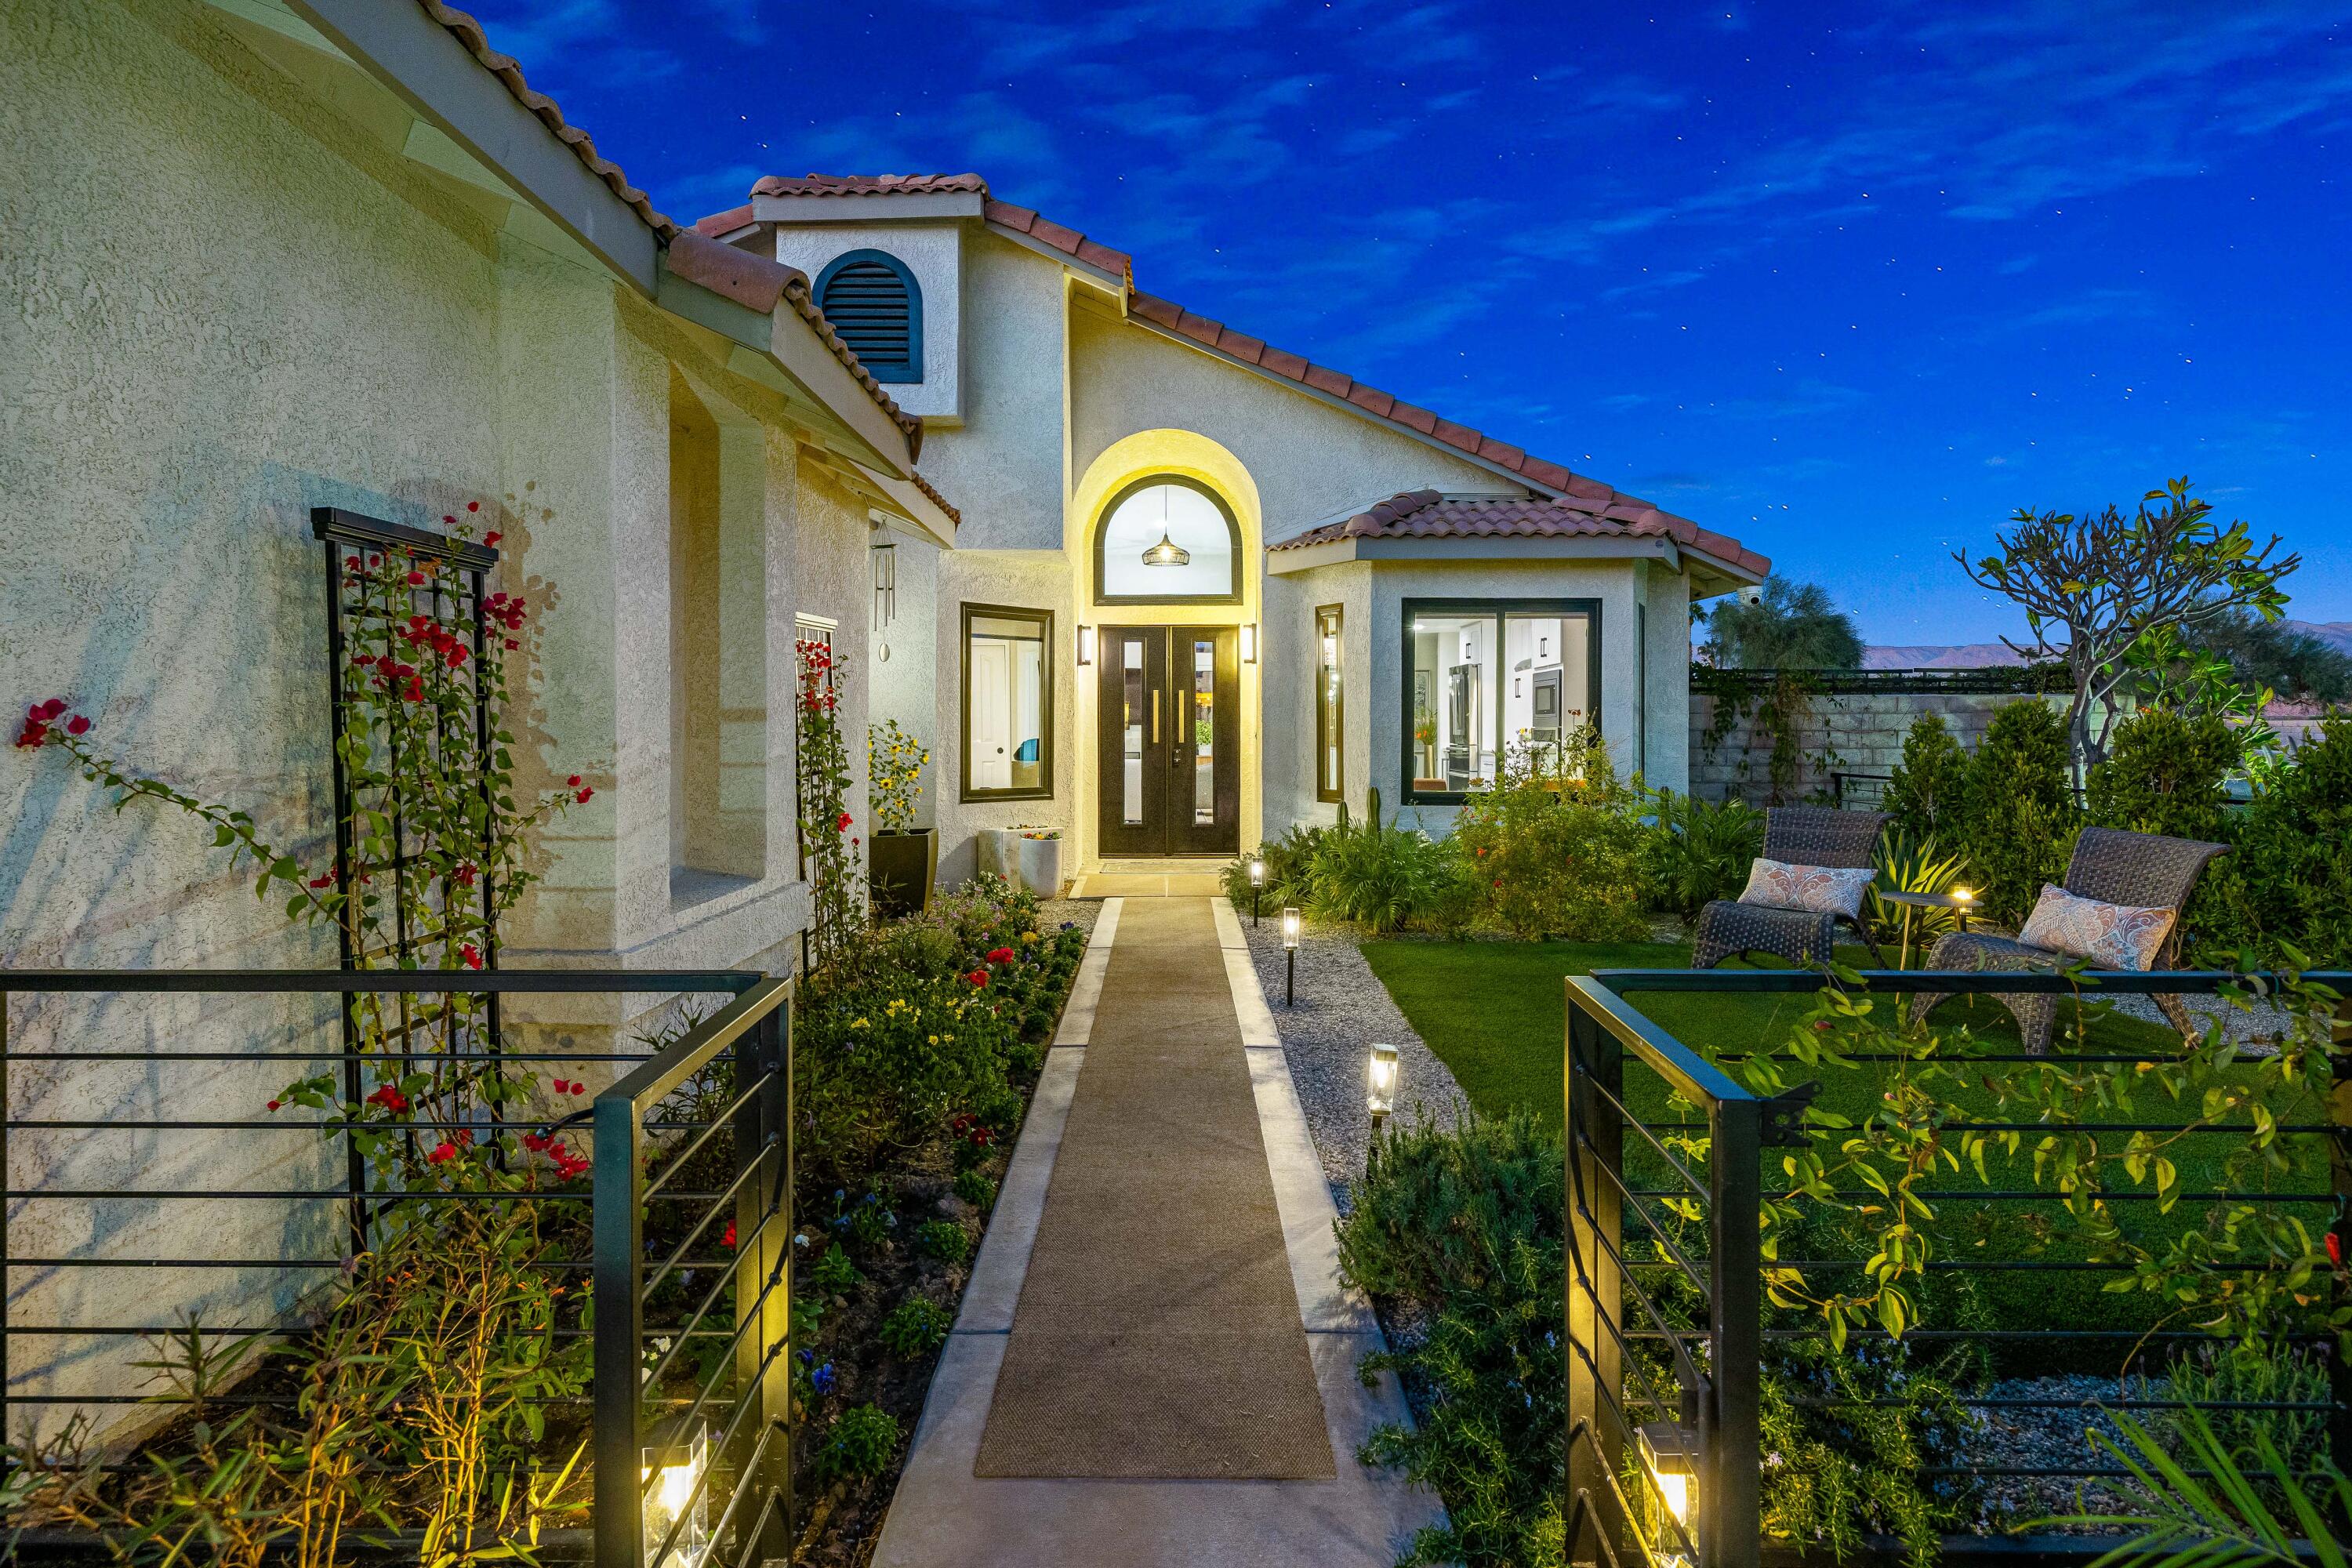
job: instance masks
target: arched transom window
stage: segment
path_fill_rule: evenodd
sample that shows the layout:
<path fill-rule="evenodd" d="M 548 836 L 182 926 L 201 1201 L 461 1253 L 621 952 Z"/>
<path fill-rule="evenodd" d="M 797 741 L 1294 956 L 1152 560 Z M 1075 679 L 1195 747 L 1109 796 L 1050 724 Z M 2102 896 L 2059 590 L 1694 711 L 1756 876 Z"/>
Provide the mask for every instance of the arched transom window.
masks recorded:
<path fill-rule="evenodd" d="M 1159 476 L 1129 485 L 1111 500 L 1096 531 L 1096 587 L 1098 603 L 1223 603 L 1241 600 L 1240 528 L 1223 499 L 1199 481 L 1173 476 Z"/>

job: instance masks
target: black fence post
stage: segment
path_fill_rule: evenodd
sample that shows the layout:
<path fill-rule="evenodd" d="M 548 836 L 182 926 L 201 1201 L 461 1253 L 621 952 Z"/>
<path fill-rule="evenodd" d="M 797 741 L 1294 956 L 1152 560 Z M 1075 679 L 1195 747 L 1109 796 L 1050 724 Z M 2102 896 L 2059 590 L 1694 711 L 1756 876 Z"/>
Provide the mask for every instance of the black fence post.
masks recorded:
<path fill-rule="evenodd" d="M 1593 1441 L 1569 1446 L 1564 1515 L 1572 1519 L 1578 1497 L 1588 1499 L 1588 1516 L 1620 1562 L 1625 1521 L 1605 1504 L 1622 1465 L 1625 1434 L 1621 1428 L 1622 1372 L 1618 1334 L 1622 1287 L 1616 1259 L 1622 1223 L 1618 1186 L 1601 1172 L 1622 1169 L 1622 1127 L 1614 1106 L 1594 1089 L 1622 1100 L 1622 1051 L 1618 1042 L 1586 1014 L 1571 979 L 1567 993 L 1564 1196 L 1566 1217 L 1564 1360 L 1568 1373 L 1568 1428 L 1572 1434 L 1581 1423 Z M 1570 1561 L 1575 1561 L 1576 1542 L 1569 1542 Z"/>
<path fill-rule="evenodd" d="M 735 1135 L 739 1170 L 756 1162 L 763 1173 L 744 1185 L 737 1198 L 738 1259 L 735 1295 L 737 1329 L 736 1383 L 740 1397 L 756 1403 L 757 1417 L 740 1429 L 734 1462 L 739 1486 L 763 1495 L 744 1516 L 761 1539 L 741 1560 L 761 1562 L 790 1558 L 792 1510 L 791 1355 L 787 1344 L 790 1336 L 791 1236 L 793 1227 L 790 1008 L 781 1003 L 759 1020 L 738 1058 L 739 1082 L 765 1079 L 760 1094 L 746 1097 L 737 1110 Z"/>
<path fill-rule="evenodd" d="M 595 1568 L 638 1568 L 642 1559 L 640 1385 L 643 1375 L 642 1231 L 637 1159 L 637 1108 L 631 1094 L 609 1088 L 593 1103 L 592 1259 L 595 1322 L 593 1331 L 594 1499 L 593 1542 Z"/>
<path fill-rule="evenodd" d="M 1701 1406 L 1703 1458 L 1701 1548 L 1705 1568 L 1757 1568 L 1760 1536 L 1760 1156 L 1764 1104 L 1755 1100 L 1720 1100 L 1713 1106 L 1710 1185 L 1711 1400 Z"/>
<path fill-rule="evenodd" d="M 2330 1231 L 2338 1258 L 2352 1256 L 2352 994 L 2340 1001 L 2332 1025 L 2333 1070 L 2327 1117 L 2334 1130 L 2329 1141 L 2331 1187 L 2335 1205 Z M 2330 1404 L 2327 1436 L 2329 1456 L 2337 1468 L 2352 1474 L 2352 1363 L 2347 1363 L 2341 1334 L 2328 1336 Z M 2341 1306 L 2343 1290 L 2340 1267 L 2333 1287 Z M 2338 1524 L 2352 1530 L 2352 1519 L 2342 1519 Z"/>

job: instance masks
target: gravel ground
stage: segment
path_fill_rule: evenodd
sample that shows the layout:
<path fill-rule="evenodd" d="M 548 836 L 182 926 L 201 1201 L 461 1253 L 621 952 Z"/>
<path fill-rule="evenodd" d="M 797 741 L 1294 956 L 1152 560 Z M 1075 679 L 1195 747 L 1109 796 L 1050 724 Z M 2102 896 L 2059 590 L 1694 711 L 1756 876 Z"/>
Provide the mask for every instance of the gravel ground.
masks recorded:
<path fill-rule="evenodd" d="M 1090 935 L 1102 910 L 1102 900 L 1052 899 L 1039 900 L 1039 917 L 1042 929 L 1053 931 L 1067 921 Z"/>
<path fill-rule="evenodd" d="M 1969 1462 L 1986 1467 L 2108 1467 L 2115 1460 L 2090 1447 L 2085 1428 L 2094 1428 L 2120 1444 L 2123 1436 L 2097 1402 L 2166 1397 L 2168 1385 L 2162 1379 L 2133 1379 L 2121 1389 L 2115 1379 L 2086 1375 L 2002 1380 L 1992 1387 L 1990 1398 L 2058 1400 L 2063 1404 L 2029 1408 L 1993 1408 L 1976 1411 L 1980 1425 L 1963 1450 Z M 1979 1528 L 1998 1530 L 2053 1513 L 2116 1511 L 2124 1500 L 2111 1492 L 2069 1477 L 1998 1477 L 1984 1481 L 1985 1512 Z"/>
<path fill-rule="evenodd" d="M 1364 1096 L 1369 1046 L 1375 1042 L 1393 1043 L 1400 1052 L 1399 1124 L 1454 1127 L 1465 1117 L 1466 1103 L 1450 1070 L 1421 1040 L 1362 958 L 1354 933 L 1307 922 L 1297 955 L 1295 1005 L 1286 1005 L 1286 963 L 1276 920 L 1254 927 L 1245 910 L 1239 920 L 1286 1055 L 1302 1106 L 1341 1214 L 1350 1209 L 1349 1185 L 1363 1173 L 1370 1128 Z"/>

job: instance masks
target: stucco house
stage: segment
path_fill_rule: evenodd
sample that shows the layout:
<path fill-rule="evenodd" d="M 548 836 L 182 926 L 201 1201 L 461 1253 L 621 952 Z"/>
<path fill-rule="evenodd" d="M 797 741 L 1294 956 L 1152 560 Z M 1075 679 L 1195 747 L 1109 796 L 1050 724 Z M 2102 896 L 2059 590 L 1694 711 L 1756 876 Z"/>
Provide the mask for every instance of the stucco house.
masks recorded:
<path fill-rule="evenodd" d="M 962 514 L 953 549 L 899 547 L 877 572 L 873 708 L 934 744 L 942 881 L 970 874 L 976 831 L 1021 824 L 1059 829 L 1072 874 L 1134 862 L 1223 857 L 1378 792 L 1436 833 L 1508 749 L 1582 723 L 1598 726 L 1619 767 L 1680 789 L 1687 780 L 1689 605 L 1760 581 L 1769 563 L 1731 539 L 1139 289 L 1130 257 L 994 195 L 978 174 L 764 177 L 743 205 L 697 223 L 698 234 L 809 275 L 817 302 L 899 405 L 925 420 L 925 465 Z"/>

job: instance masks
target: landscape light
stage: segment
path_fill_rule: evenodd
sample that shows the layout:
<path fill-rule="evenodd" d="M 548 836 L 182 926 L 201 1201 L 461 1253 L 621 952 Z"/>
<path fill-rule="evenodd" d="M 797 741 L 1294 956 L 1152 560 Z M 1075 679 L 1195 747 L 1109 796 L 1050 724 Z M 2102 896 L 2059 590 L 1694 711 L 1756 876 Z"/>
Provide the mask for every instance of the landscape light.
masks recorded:
<path fill-rule="evenodd" d="M 1385 1117 L 1392 1112 L 1401 1075 L 1401 1060 L 1396 1046 L 1376 1042 L 1370 1047 L 1368 1068 L 1367 1104 L 1374 1130 L 1378 1130 Z"/>
<path fill-rule="evenodd" d="M 1699 1447 L 1697 1430 L 1669 1420 L 1644 1424 L 1637 1429 L 1639 1458 L 1664 1512 L 1675 1520 L 1683 1545 L 1694 1542 L 1696 1505 L 1697 1501 Z M 1661 1560 L 1669 1564 L 1687 1565 L 1690 1558 L 1685 1552 L 1661 1550 Z M 1661 1548 L 1666 1547 L 1663 1527 L 1659 1531 Z"/>
<path fill-rule="evenodd" d="M 1301 931 L 1300 910 L 1295 907 L 1286 907 L 1281 910 L 1280 922 L 1281 940 L 1286 955 L 1286 1006 L 1295 1005 L 1295 988 L 1296 959 Z"/>
<path fill-rule="evenodd" d="M 1295 951 L 1299 944 L 1301 930 L 1301 912 L 1297 907 L 1285 907 L 1280 913 L 1280 930 L 1282 943 L 1285 949 Z"/>
<path fill-rule="evenodd" d="M 1253 856 L 1247 863 L 1247 876 L 1253 896 L 1253 928 L 1256 927 L 1261 921 L 1260 903 L 1265 878 L 1265 867 L 1262 856 Z"/>
<path fill-rule="evenodd" d="M 707 1522 L 709 1488 L 705 1483 L 709 1459 L 709 1429 L 698 1424 L 689 1440 L 676 1440 L 642 1450 L 644 1561 L 655 1568 L 700 1568 L 712 1545 Z"/>

